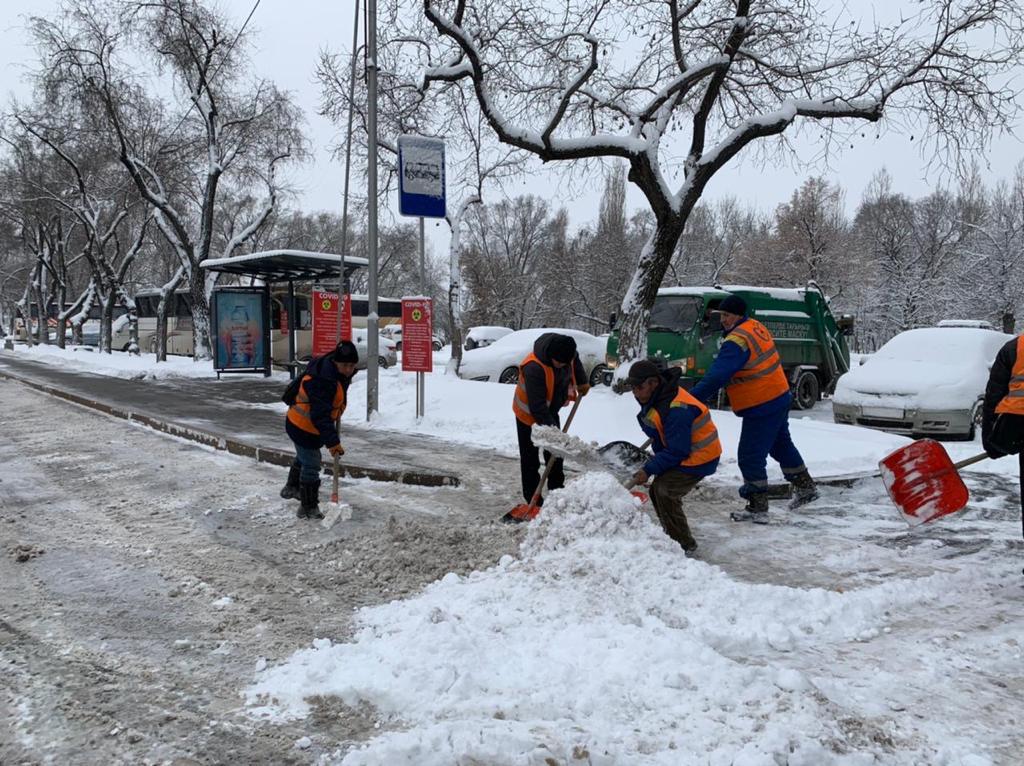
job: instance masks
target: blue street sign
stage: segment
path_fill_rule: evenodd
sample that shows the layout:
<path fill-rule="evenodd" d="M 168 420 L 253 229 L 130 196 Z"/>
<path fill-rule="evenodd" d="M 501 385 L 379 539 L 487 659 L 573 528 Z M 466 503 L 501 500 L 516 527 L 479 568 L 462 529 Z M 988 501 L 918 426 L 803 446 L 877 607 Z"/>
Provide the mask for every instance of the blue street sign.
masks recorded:
<path fill-rule="evenodd" d="M 443 140 L 408 135 L 398 137 L 399 173 L 399 213 L 404 216 L 442 218 L 446 216 L 446 199 L 444 145 Z"/>

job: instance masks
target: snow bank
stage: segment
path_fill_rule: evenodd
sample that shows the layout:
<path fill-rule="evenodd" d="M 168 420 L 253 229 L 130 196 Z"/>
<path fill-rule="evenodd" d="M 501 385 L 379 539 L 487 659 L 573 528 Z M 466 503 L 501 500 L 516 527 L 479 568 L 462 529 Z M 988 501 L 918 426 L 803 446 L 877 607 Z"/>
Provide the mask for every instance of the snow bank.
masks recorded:
<path fill-rule="evenodd" d="M 938 591 L 933 581 L 894 582 L 845 593 L 737 582 L 717 568 L 686 558 L 608 474 L 588 474 L 549 497 L 543 514 L 530 526 L 518 561 L 506 556 L 493 568 L 464 577 L 449 574 L 412 599 L 359 610 L 353 642 L 339 645 L 324 639 L 264 673 L 245 693 L 255 715 L 292 718 L 308 714 L 307 696 L 335 694 L 350 706 L 368 701 L 393 727 L 344 757 L 342 764 L 542 764 L 546 760 L 600 764 L 857 764 L 873 762 L 862 742 L 852 746 L 839 720 L 845 715 L 801 671 L 786 665 L 788 655 L 875 636 L 903 606 L 928 602 Z"/>
<path fill-rule="evenodd" d="M 117 350 L 109 354 L 100 353 L 91 347 L 76 347 L 64 350 L 52 345 L 18 346 L 17 354 L 57 362 L 62 369 L 72 369 L 105 376 L 133 379 L 217 378 L 211 361 L 194 362 L 191 357 L 169 356 L 166 362 L 157 363 L 155 354 L 145 353 L 135 356 Z M 280 373 L 283 380 L 287 377 L 285 373 Z"/>

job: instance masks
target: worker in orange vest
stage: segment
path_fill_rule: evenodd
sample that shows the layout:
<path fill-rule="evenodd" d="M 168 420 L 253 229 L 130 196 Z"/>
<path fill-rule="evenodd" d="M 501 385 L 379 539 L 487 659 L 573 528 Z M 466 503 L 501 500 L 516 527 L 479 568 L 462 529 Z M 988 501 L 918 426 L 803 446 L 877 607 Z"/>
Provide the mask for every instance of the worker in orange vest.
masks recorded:
<path fill-rule="evenodd" d="M 983 403 L 982 438 L 984 449 L 991 458 L 999 458 L 1011 454 L 1018 454 L 1021 470 L 1022 535 L 1024 532 L 1024 444 L 1024 334 L 1007 342 L 1000 350 L 992 365 Z"/>
<path fill-rule="evenodd" d="M 313 359 L 301 377 L 294 403 L 289 406 L 286 419 L 286 431 L 296 450 L 296 457 L 291 466 L 286 484 L 280 493 L 283 498 L 299 498 L 298 518 L 323 519 L 323 515 L 319 508 L 319 494 L 321 470 L 321 447 L 326 446 L 331 455 L 339 457 L 345 453 L 335 424 L 346 408 L 348 388 L 356 372 L 359 352 L 351 341 L 341 341 L 332 352 Z"/>
<path fill-rule="evenodd" d="M 709 409 L 679 385 L 681 370 L 674 367 L 662 372 L 651 360 L 640 360 L 631 366 L 625 382 L 641 407 L 637 419 L 642 429 L 652 440 L 653 455 L 632 478 L 637 485 L 646 483 L 649 477 L 654 477 L 650 490 L 650 497 L 665 533 L 678 543 L 688 558 L 697 551 L 697 543 L 692 534 L 681 501 L 702 479 L 716 472 L 722 449 Z"/>
<path fill-rule="evenodd" d="M 718 306 L 724 338 L 712 367 L 691 392 L 696 399 L 708 403 L 724 386 L 732 411 L 743 420 L 737 458 L 744 482 L 738 493 L 748 502 L 743 510 L 731 513 L 733 521 L 750 521 L 760 524 L 768 524 L 767 459 L 769 455 L 780 464 L 785 478 L 794 485 L 795 493 L 789 507 L 795 509 L 818 498 L 817 488 L 790 436 L 788 418 L 791 401 L 790 388 L 772 335 L 764 325 L 748 316 L 746 302 L 737 295 L 728 295 Z"/>
<path fill-rule="evenodd" d="M 584 369 L 578 356 L 575 339 L 568 334 L 545 333 L 537 338 L 532 352 L 523 359 L 519 366 L 519 377 L 513 400 L 520 460 L 522 489 L 525 500 L 528 504 L 539 486 L 540 452 L 532 440 L 532 428 L 535 424 L 557 427 L 561 425 L 559 411 L 569 401 L 586 394 L 590 387 L 586 382 Z M 563 459 L 557 458 L 547 481 L 548 490 L 564 487 Z M 550 452 L 544 451 L 545 464 L 551 457 Z"/>

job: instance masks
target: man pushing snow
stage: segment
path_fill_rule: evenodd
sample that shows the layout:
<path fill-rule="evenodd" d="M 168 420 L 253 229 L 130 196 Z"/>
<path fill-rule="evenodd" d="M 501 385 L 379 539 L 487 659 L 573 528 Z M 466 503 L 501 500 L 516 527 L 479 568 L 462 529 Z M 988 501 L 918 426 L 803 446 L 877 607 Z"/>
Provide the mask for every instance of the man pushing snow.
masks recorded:
<path fill-rule="evenodd" d="M 722 450 L 717 431 L 708 408 L 679 385 L 680 368 L 672 368 L 662 373 L 652 361 L 642 360 L 631 365 L 626 381 L 641 408 L 637 418 L 642 429 L 652 440 L 654 455 L 633 477 L 636 484 L 644 484 L 651 475 L 655 477 L 651 486 L 650 497 L 664 531 L 681 546 L 687 557 L 698 549 L 682 507 L 682 499 L 705 477 L 716 472 Z"/>

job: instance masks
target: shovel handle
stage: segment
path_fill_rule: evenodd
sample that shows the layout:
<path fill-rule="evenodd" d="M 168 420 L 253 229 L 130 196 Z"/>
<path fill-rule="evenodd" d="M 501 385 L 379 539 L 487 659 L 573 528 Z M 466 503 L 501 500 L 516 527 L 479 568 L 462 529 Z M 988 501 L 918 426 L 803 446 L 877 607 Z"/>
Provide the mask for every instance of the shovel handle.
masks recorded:
<path fill-rule="evenodd" d="M 546 464 L 535 492 L 529 503 L 528 508 L 532 510 L 538 504 L 541 497 L 542 489 L 546 482 L 554 466 L 554 462 L 558 459 L 558 455 L 552 453 L 550 458 Z M 574 402 L 569 415 L 563 428 L 561 429 L 563 433 L 567 432 L 579 407 L 582 397 L 578 397 Z"/>
<path fill-rule="evenodd" d="M 983 452 L 979 454 L 965 459 L 954 464 L 954 468 L 958 470 L 983 460 L 989 457 L 987 453 Z"/>

